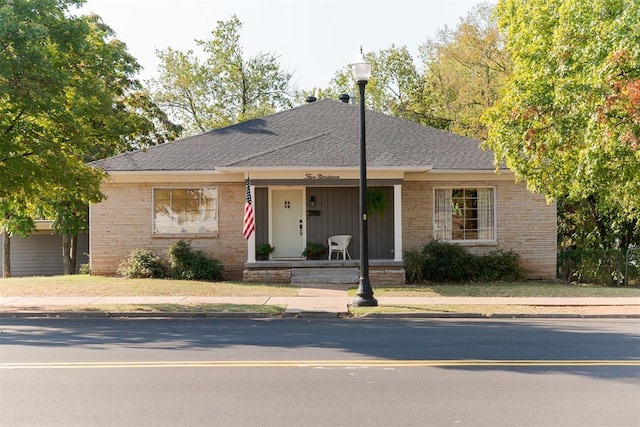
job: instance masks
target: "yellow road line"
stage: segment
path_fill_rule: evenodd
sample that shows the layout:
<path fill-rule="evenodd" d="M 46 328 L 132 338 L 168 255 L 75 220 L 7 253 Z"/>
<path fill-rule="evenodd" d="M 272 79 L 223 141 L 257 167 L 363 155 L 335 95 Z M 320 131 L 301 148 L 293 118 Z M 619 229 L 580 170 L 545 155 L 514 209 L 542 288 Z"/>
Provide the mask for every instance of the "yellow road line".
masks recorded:
<path fill-rule="evenodd" d="M 135 362 L 61 362 L 39 363 L 0 363 L 0 370 L 13 369 L 104 369 L 127 368 L 261 368 L 294 367 L 301 368 L 310 367 L 314 368 L 321 367 L 557 367 L 640 366 L 640 360 L 481 360 L 466 359 L 462 360 L 292 360 L 230 361 L 157 361 Z"/>

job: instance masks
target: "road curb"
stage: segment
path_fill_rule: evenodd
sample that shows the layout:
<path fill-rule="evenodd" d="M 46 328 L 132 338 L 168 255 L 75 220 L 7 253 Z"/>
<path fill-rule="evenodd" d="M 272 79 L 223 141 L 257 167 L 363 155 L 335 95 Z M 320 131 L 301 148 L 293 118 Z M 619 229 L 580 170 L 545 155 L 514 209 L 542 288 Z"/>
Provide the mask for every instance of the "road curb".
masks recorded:
<path fill-rule="evenodd" d="M 423 318 L 427 319 L 432 318 L 476 318 L 489 319 L 493 318 L 500 319 L 508 319 L 515 318 L 524 319 L 528 318 L 535 319 L 561 319 L 565 318 L 569 319 L 588 318 L 618 318 L 622 319 L 629 318 L 633 318 L 640 319 L 640 314 L 600 314 L 552 313 L 541 314 L 529 313 L 516 313 L 508 314 L 504 313 L 494 314 L 470 313 L 396 313 L 392 314 L 384 313 L 367 313 L 353 317 L 365 318 L 385 318 L 389 319 L 398 318 L 398 319 Z"/>
<path fill-rule="evenodd" d="M 224 313 L 212 312 L 157 312 L 147 313 L 125 312 L 63 311 L 35 311 L 31 312 L 0 312 L 0 318 L 108 318 L 119 319 L 128 318 L 132 319 L 191 318 L 229 319 L 236 318 L 334 318 L 367 319 L 373 318 L 380 319 L 469 319 L 617 319 L 640 319 L 640 314 L 575 314 L 569 313 L 547 314 L 493 314 L 471 313 L 367 313 L 355 316 L 350 313 L 318 312 L 304 312 L 273 314 L 253 312 Z"/>
<path fill-rule="evenodd" d="M 150 312 L 146 313 L 126 312 L 115 312 L 67 311 L 36 311 L 32 312 L 4 312 L 0 313 L 0 318 L 115 318 L 198 318 L 257 318 L 282 317 L 282 314 L 276 314 L 244 312 L 233 313 L 229 312 L 225 313 L 211 312 Z"/>

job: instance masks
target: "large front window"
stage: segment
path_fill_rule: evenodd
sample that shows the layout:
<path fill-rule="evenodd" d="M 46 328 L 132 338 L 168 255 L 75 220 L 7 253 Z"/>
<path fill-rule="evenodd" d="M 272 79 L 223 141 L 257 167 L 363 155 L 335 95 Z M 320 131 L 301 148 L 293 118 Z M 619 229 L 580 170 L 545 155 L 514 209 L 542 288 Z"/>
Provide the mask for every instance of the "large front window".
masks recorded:
<path fill-rule="evenodd" d="M 153 222 L 153 234 L 180 234 L 184 233 L 201 234 L 213 234 L 218 232 L 218 199 L 217 188 L 185 188 L 181 189 L 153 189 L 153 196 L 154 213 Z"/>
<path fill-rule="evenodd" d="M 494 188 L 442 188 L 435 190 L 434 217 L 434 237 L 439 240 L 450 241 L 475 241 L 479 240 L 486 241 L 496 240 L 495 227 L 495 193 Z"/>

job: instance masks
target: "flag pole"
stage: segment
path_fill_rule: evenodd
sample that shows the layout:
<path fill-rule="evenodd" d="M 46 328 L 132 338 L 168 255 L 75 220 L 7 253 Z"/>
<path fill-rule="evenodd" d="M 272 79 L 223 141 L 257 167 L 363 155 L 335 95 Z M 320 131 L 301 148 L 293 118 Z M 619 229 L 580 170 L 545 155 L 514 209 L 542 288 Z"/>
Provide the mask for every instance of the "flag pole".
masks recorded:
<path fill-rule="evenodd" d="M 245 204 L 243 222 L 243 236 L 247 241 L 247 262 L 252 263 L 256 262 L 255 251 L 255 215 L 253 202 L 254 198 L 255 188 L 251 185 L 249 173 L 247 175 L 246 181 Z"/>

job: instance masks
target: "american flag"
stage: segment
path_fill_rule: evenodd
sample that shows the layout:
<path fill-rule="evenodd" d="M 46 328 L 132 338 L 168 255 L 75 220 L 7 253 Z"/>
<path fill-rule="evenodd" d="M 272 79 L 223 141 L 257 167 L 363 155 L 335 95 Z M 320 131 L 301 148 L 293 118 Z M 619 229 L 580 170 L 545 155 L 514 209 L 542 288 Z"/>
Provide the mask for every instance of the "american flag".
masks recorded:
<path fill-rule="evenodd" d="M 246 196 L 245 203 L 244 216 L 243 237 L 248 240 L 255 229 L 254 213 L 252 204 L 250 184 L 250 180 L 251 179 L 247 178 L 246 183 Z"/>

